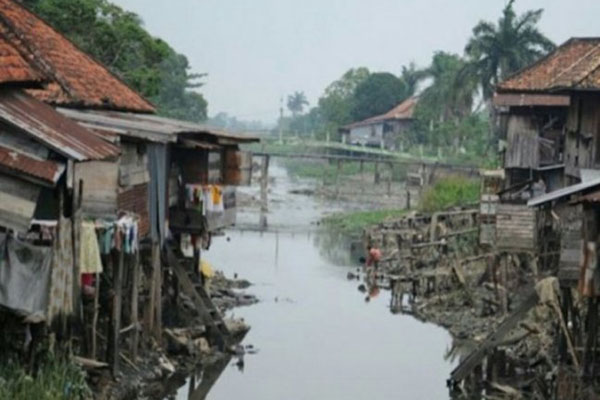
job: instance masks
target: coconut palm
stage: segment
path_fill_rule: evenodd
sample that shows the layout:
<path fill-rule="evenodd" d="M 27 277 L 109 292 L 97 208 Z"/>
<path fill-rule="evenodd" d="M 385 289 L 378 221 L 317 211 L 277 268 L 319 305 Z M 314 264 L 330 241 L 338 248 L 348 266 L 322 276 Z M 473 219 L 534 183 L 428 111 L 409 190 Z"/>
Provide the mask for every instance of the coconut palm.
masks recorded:
<path fill-rule="evenodd" d="M 305 106 L 309 105 L 309 103 L 305 96 L 304 92 L 299 92 L 297 91 L 287 97 L 287 108 L 291 111 L 293 116 L 295 117 L 303 112 Z"/>
<path fill-rule="evenodd" d="M 537 25 L 543 13 L 543 9 L 530 10 L 521 15 L 517 16 L 513 8 L 514 0 L 510 0 L 506 6 L 497 24 L 482 21 L 473 28 L 473 36 L 469 41 L 465 49 L 466 54 L 470 62 L 468 68 L 468 74 L 476 74 L 480 81 L 484 98 L 488 100 L 492 96 L 495 85 L 509 75 L 528 65 L 555 48 L 554 43 L 537 29 Z"/>

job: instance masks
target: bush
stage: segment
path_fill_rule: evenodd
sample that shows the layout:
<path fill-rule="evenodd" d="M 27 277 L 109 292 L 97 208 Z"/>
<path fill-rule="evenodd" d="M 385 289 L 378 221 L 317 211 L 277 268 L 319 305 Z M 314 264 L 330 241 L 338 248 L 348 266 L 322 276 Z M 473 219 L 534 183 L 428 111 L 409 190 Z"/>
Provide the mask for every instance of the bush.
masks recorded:
<path fill-rule="evenodd" d="M 421 211 L 426 212 L 433 212 L 449 208 L 455 206 L 463 206 L 478 203 L 480 194 L 480 184 L 478 180 L 474 180 L 461 177 L 450 177 L 442 180 L 431 187 L 424 192 L 421 199 Z"/>
<path fill-rule="evenodd" d="M 31 375 L 18 363 L 10 360 L 0 365 L 0 399 L 25 399 L 48 400 L 82 400 L 92 398 L 92 394 L 86 382 L 84 371 L 76 365 L 58 358 L 47 358 L 41 364 L 35 373 Z"/>

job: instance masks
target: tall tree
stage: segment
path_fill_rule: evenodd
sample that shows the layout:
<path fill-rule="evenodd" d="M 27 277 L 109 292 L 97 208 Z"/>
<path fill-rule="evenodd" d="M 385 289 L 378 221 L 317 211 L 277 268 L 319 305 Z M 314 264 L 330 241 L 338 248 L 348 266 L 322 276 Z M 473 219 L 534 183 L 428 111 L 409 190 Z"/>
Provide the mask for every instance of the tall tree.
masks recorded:
<path fill-rule="evenodd" d="M 206 75 L 191 73 L 189 63 L 186 57 L 175 52 L 166 42 L 152 36 L 144 29 L 142 21 L 136 14 L 126 11 L 106 0 L 23 0 L 24 4 L 51 24 L 85 51 L 95 57 L 129 85 L 156 104 L 160 114 L 178 118 L 200 121 L 207 118 L 207 103 L 203 96 L 195 90 L 201 86 L 198 80 Z"/>
<path fill-rule="evenodd" d="M 414 62 L 412 62 L 407 66 L 403 66 L 400 78 L 402 79 L 406 86 L 406 92 L 409 96 L 413 96 L 417 93 L 420 83 L 429 76 L 427 70 L 417 68 Z"/>
<path fill-rule="evenodd" d="M 476 74 L 479 78 L 484 98 L 488 100 L 492 96 L 495 85 L 512 73 L 528 65 L 555 48 L 554 43 L 538 30 L 537 25 L 543 13 L 543 9 L 530 10 L 519 16 L 515 12 L 513 6 L 515 0 L 510 0 L 503 10 L 502 15 L 497 24 L 482 21 L 473 28 L 473 36 L 469 41 L 465 49 L 466 54 L 469 59 L 468 74 Z"/>
<path fill-rule="evenodd" d="M 297 91 L 287 97 L 287 106 L 291 113 L 292 112 L 293 117 L 295 117 L 303 112 L 305 106 L 309 105 L 309 103 L 305 96 L 304 92 Z"/>
<path fill-rule="evenodd" d="M 353 119 L 357 121 L 387 112 L 399 103 L 409 97 L 409 93 L 406 85 L 403 80 L 390 73 L 384 72 L 371 74 L 356 87 L 354 94 L 354 102 L 352 112 Z"/>

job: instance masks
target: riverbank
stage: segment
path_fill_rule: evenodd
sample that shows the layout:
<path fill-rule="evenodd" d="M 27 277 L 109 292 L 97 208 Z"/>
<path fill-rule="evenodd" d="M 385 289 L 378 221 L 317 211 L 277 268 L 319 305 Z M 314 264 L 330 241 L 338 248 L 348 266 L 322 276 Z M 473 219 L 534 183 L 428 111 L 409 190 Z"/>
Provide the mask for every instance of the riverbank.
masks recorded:
<path fill-rule="evenodd" d="M 364 240 L 382 248 L 383 257 L 378 278 L 374 284 L 389 289 L 392 296 L 391 308 L 397 313 L 409 314 L 420 320 L 441 326 L 451 332 L 460 360 L 470 362 L 458 366 L 448 378 L 466 393 L 486 390 L 486 394 L 504 398 L 520 398 L 526 394 L 534 396 L 549 396 L 555 383 L 558 359 L 554 342 L 557 329 L 558 285 L 550 271 L 536 271 L 527 260 L 517 256 L 496 254 L 478 244 L 477 209 L 455 209 L 430 214 L 413 214 L 378 224 L 367 229 Z M 472 376 L 476 377 L 463 386 L 461 382 L 454 382 L 453 378 L 459 377 L 461 381 Z M 489 366 L 482 373 L 481 364 Z"/>
<path fill-rule="evenodd" d="M 185 377 L 192 375 L 201 367 L 205 368 L 229 358 L 241 350 L 232 348 L 222 352 L 210 345 L 206 326 L 195 316 L 194 305 L 190 299 L 180 292 L 182 307 L 173 311 L 177 316 L 178 323 L 170 323 L 164 326 L 161 345 L 149 338 L 147 344 L 148 348 L 143 358 L 138 358 L 136 364 L 125 358 L 119 374 L 113 378 L 107 369 L 87 368 L 90 385 L 97 400 L 136 400 L 141 399 L 160 400 L 175 393 Z M 207 284 L 212 301 L 223 315 L 236 308 L 254 304 L 259 300 L 253 295 L 244 291 L 252 286 L 249 281 L 242 279 L 230 279 L 217 270 Z M 251 327 L 241 318 L 226 318 L 225 322 L 234 339 L 235 347 L 241 342 Z"/>

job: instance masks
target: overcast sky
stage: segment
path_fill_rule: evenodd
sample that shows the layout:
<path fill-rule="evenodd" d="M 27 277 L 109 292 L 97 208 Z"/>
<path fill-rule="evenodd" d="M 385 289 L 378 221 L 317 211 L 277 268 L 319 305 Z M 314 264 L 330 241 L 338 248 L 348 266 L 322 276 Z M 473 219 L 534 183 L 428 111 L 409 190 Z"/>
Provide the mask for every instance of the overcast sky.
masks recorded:
<path fill-rule="evenodd" d="M 372 71 L 386 71 L 399 74 L 402 66 L 414 60 L 420 66 L 427 65 L 435 51 L 440 50 L 462 53 L 474 25 L 481 20 L 497 21 L 506 0 L 205 0 L 112 0 L 117 4 L 140 15 L 150 33 L 163 39 L 189 59 L 194 72 L 205 72 L 209 74 L 201 91 L 208 100 L 210 116 L 222 111 L 246 120 L 274 121 L 278 113 L 279 99 L 297 90 L 304 91 L 313 106 L 328 84 L 352 67 L 365 66 Z M 516 7 L 518 14 L 527 9 L 544 8 L 545 12 L 540 25 L 541 30 L 558 44 L 573 36 L 599 36 L 600 0 L 517 0 Z"/>

